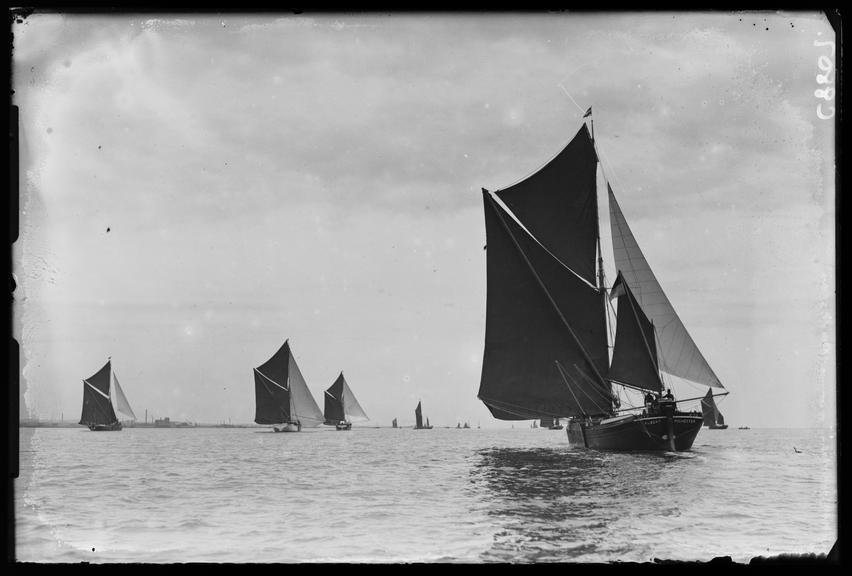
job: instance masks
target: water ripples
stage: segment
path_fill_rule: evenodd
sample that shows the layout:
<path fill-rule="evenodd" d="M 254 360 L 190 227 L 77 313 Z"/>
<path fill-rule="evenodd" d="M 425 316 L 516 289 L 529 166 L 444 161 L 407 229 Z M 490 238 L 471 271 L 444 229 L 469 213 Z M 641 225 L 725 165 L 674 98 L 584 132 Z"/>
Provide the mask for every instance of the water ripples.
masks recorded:
<path fill-rule="evenodd" d="M 357 429 L 347 432 L 311 430 L 298 434 L 278 434 L 252 429 L 125 430 L 116 434 L 93 434 L 84 429 L 22 429 L 21 477 L 16 484 L 17 559 L 44 562 L 554 562 L 646 561 L 655 558 L 706 560 L 724 554 L 744 562 L 758 554 L 826 552 L 836 538 L 836 467 L 832 442 L 823 432 L 795 431 L 701 432 L 693 452 L 682 454 L 616 454 L 570 449 L 563 433 L 539 430 L 463 430 Z M 793 456 L 792 444 L 803 452 Z"/>

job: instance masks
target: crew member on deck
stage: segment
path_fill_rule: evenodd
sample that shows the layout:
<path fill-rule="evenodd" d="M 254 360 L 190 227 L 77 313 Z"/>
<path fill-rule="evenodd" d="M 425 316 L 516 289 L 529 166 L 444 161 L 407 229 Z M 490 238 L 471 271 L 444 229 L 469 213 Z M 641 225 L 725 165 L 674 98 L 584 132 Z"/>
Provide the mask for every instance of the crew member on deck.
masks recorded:
<path fill-rule="evenodd" d="M 668 400 L 672 400 L 674 399 L 673 394 L 672 394 L 670 389 L 667 389 L 667 392 L 665 396 L 663 397 L 666 398 Z"/>

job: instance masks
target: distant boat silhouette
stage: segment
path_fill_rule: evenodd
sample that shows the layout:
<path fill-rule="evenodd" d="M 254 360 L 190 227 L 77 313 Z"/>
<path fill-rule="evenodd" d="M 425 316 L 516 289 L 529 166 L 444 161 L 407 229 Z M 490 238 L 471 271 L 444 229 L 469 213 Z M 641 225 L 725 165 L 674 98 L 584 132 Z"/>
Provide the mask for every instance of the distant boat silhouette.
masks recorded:
<path fill-rule="evenodd" d="M 350 430 L 352 426 L 352 421 L 365 421 L 369 419 L 355 397 L 341 372 L 333 384 L 324 393 L 324 416 L 326 425 L 335 425 L 337 430 Z"/>
<path fill-rule="evenodd" d="M 428 417 L 425 427 L 423 424 L 422 415 L 422 411 L 421 402 L 419 401 L 417 406 L 415 410 L 415 416 L 416 420 L 415 429 L 432 429 L 432 427 L 429 423 Z"/>
<path fill-rule="evenodd" d="M 802 451 L 798 450 L 794 445 L 793 449 L 795 453 L 802 453 Z"/>
<path fill-rule="evenodd" d="M 253 369 L 255 384 L 256 408 L 255 423 L 263 425 L 272 425 L 275 432 L 299 432 L 304 426 L 313 427 L 321 425 L 324 421 L 323 415 L 308 388 L 289 347 L 288 340 L 281 347 L 272 357 L 259 367 Z"/>
<path fill-rule="evenodd" d="M 398 428 L 398 425 L 397 420 L 395 417 L 392 422 L 392 428 Z"/>
<path fill-rule="evenodd" d="M 712 390 L 709 388 L 707 393 L 701 401 L 701 405 L 703 418 L 703 424 L 711 429 L 727 429 L 728 427 L 724 422 L 723 416 L 716 405 L 713 396 Z"/>
<path fill-rule="evenodd" d="M 135 420 L 136 418 L 111 367 L 111 357 L 104 366 L 92 376 L 83 380 L 83 403 L 81 417 L 79 424 L 88 426 L 91 431 L 122 431 L 122 425 L 115 414 L 114 403 L 120 412 L 131 420 Z M 115 401 L 112 400 L 114 391 Z"/>
<path fill-rule="evenodd" d="M 742 430 L 748 430 L 751 428 L 747 426 L 741 426 L 737 429 Z"/>
<path fill-rule="evenodd" d="M 465 422 L 463 426 L 464 429 L 469 429 L 470 427 L 469 423 L 467 422 Z"/>

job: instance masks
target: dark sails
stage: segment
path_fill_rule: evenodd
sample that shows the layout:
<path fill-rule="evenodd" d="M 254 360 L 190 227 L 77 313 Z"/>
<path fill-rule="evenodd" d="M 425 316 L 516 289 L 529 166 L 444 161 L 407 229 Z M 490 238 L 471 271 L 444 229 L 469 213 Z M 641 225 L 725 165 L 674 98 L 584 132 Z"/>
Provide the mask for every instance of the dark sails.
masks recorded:
<path fill-rule="evenodd" d="M 81 418 L 79 424 L 88 426 L 95 425 L 107 425 L 118 422 L 110 397 L 111 367 L 110 360 L 96 373 L 88 379 L 83 380 L 83 402 Z"/>
<path fill-rule="evenodd" d="M 419 402 L 415 410 L 416 426 L 414 426 L 418 429 L 423 428 L 423 422 L 422 415 L 421 402 Z"/>
<path fill-rule="evenodd" d="M 663 388 L 659 373 L 654 327 L 641 308 L 620 271 L 611 289 L 610 298 L 618 297 L 617 324 L 612 361 L 608 376 L 610 380 L 630 387 L 658 392 Z"/>
<path fill-rule="evenodd" d="M 325 391 L 324 398 L 324 412 L 325 424 L 336 424 L 342 421 L 363 420 L 368 420 L 367 416 L 358 402 L 341 372 L 333 384 Z"/>
<path fill-rule="evenodd" d="M 291 406 L 288 374 L 290 354 L 289 344 L 286 340 L 279 350 L 268 360 L 260 366 L 254 369 L 254 373 L 256 400 L 256 409 L 255 422 L 264 425 L 287 423 L 291 421 Z"/>
<path fill-rule="evenodd" d="M 597 236 L 597 204 L 595 190 L 596 159 L 585 125 L 570 144 L 546 166 L 524 181 L 496 194 L 512 208 L 523 227 L 483 189 L 487 243 L 487 291 L 485 347 L 479 397 L 497 419 L 519 420 L 555 417 L 607 414 L 613 409 L 609 383 L 604 380 L 608 367 L 606 327 L 603 292 L 594 286 Z"/>
<path fill-rule="evenodd" d="M 703 422 L 705 426 L 712 427 L 720 426 L 724 425 L 724 419 L 715 402 L 712 391 L 709 388 L 707 393 L 701 401 L 701 406 L 703 417 Z"/>

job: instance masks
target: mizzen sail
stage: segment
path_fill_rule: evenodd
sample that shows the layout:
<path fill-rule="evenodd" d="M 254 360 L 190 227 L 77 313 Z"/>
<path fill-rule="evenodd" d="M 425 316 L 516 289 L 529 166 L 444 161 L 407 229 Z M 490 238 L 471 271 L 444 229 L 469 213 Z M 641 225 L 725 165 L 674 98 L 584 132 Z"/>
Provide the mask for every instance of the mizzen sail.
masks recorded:
<path fill-rule="evenodd" d="M 660 368 L 666 373 L 712 387 L 724 387 L 696 345 L 659 284 L 632 233 L 617 202 L 612 189 L 608 186 L 611 228 L 615 265 L 633 289 L 635 296 L 642 308 L 656 328 L 659 344 Z"/>
<path fill-rule="evenodd" d="M 423 426 L 421 403 L 420 400 L 415 410 L 416 428 L 422 428 Z"/>

